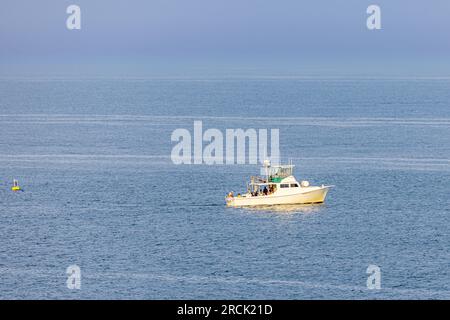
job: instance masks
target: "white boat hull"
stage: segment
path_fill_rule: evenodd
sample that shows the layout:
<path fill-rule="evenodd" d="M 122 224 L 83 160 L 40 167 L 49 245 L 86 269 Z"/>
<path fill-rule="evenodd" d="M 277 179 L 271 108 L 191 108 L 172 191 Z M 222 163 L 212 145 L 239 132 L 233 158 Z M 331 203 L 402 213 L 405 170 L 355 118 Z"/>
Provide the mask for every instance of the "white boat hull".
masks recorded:
<path fill-rule="evenodd" d="M 277 194 L 277 193 L 269 195 L 255 196 L 246 195 L 239 197 L 230 197 L 226 198 L 226 204 L 231 207 L 250 206 L 270 205 L 289 204 L 306 204 L 321 203 L 325 201 L 325 198 L 330 187 L 331 186 L 325 186 L 321 187 L 312 187 L 300 188 L 299 192 L 287 194 Z"/>

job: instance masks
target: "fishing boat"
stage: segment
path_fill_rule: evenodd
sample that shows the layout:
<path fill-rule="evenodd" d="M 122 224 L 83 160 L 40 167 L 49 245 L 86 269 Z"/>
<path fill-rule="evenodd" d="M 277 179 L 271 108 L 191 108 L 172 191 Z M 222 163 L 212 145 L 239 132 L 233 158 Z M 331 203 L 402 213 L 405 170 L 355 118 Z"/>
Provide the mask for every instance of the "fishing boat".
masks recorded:
<path fill-rule="evenodd" d="M 271 165 L 270 160 L 265 160 L 263 167 L 266 176 L 252 176 L 247 186 L 247 193 L 235 195 L 231 191 L 226 197 L 226 205 L 231 207 L 250 206 L 280 205 L 295 204 L 308 204 L 323 203 L 328 192 L 332 185 L 327 186 L 323 185 L 319 186 L 310 186 L 308 181 L 304 181 L 298 182 L 293 175 L 294 164 L 291 163 L 287 165 Z"/>

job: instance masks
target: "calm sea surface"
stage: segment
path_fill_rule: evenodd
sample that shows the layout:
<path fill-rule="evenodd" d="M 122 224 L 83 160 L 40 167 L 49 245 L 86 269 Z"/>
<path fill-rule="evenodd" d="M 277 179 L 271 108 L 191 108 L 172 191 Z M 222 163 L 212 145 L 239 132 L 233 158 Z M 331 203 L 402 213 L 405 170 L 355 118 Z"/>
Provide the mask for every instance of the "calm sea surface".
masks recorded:
<path fill-rule="evenodd" d="M 0 298 L 106 298 L 157 299 L 276 298 L 299 299 L 450 298 L 450 79 L 339 79 L 237 78 L 231 79 L 113 79 L 92 80 L 48 79 L 0 79 Z M 280 156 L 293 159 L 297 178 L 316 184 L 335 184 L 324 205 L 258 209 L 233 209 L 224 207 L 224 196 L 229 190 L 243 191 L 247 177 L 260 172 L 256 165 L 174 165 L 169 157 L 172 149 L 171 134 L 177 127 L 193 130 L 193 120 L 202 120 L 204 128 L 280 129 Z M 381 268 L 381 290 L 368 290 L 366 269 L 371 263 Z M 66 267 L 76 264 L 81 268 L 81 290 L 68 290 Z M 14 178 L 19 181 L 25 192 L 13 193 L 9 189 Z"/>

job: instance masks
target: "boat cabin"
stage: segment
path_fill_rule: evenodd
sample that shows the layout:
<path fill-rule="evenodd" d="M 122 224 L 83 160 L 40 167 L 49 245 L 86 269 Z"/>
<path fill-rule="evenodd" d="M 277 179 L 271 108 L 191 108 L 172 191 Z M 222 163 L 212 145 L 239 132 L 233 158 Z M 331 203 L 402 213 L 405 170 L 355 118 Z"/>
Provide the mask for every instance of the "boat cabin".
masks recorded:
<path fill-rule="evenodd" d="M 252 176 L 249 183 L 247 187 L 248 193 L 252 196 L 262 196 L 274 194 L 275 192 L 280 193 L 284 193 L 291 188 L 298 188 L 302 185 L 297 181 L 293 175 L 293 171 L 294 165 L 282 165 L 270 166 L 270 164 L 264 166 L 265 172 L 265 177 L 256 176 Z"/>

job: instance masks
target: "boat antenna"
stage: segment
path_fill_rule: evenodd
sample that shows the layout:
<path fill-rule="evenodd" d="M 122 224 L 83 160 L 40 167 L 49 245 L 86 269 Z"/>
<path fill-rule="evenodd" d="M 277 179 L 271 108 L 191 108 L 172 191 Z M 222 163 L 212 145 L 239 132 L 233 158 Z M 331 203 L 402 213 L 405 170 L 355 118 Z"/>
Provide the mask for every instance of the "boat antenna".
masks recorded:
<path fill-rule="evenodd" d="M 264 159 L 264 164 L 266 179 L 267 184 L 269 181 L 269 169 L 271 165 L 270 161 L 271 160 L 267 159 L 265 161 Z"/>
<path fill-rule="evenodd" d="M 288 158 L 288 160 L 290 175 L 294 174 L 293 173 L 293 165 L 292 158 Z"/>

